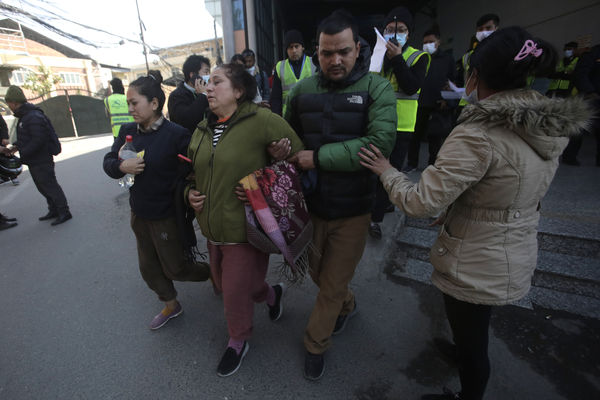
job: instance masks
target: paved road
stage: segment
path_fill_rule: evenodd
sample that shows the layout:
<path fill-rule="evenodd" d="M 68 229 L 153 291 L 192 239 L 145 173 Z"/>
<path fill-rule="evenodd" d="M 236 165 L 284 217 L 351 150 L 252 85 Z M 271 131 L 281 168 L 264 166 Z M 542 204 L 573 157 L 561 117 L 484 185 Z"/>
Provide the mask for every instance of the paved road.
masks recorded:
<path fill-rule="evenodd" d="M 27 172 L 22 174 L 20 187 L 0 186 L 0 212 L 19 218 L 19 226 L 0 233 L 0 302 L 3 311 L 0 326 L 0 400 L 43 399 L 418 399 L 421 393 L 437 392 L 441 386 L 459 387 L 454 366 L 440 357 L 431 343 L 434 336 L 450 337 L 439 292 L 431 286 L 387 276 L 383 257 L 387 243 L 370 241 L 353 283 L 360 309 L 327 355 L 326 376 L 315 384 L 302 378 L 303 349 L 301 341 L 303 329 L 311 309 L 316 291 L 310 280 L 286 292 L 284 317 L 277 323 L 270 323 L 264 305 L 256 306 L 254 336 L 240 372 L 229 378 L 217 378 L 215 369 L 227 340 L 221 301 L 207 284 L 182 283 L 176 284 L 185 313 L 156 333 L 146 327 L 162 306 L 138 275 L 134 238 L 129 227 L 127 195 L 101 171 L 101 160 L 112 140 L 108 135 L 63 142 L 64 153 L 57 158 L 57 176 L 69 199 L 74 219 L 56 228 L 36 219 L 46 212 L 43 198 L 37 193 Z M 494 312 L 490 342 L 492 372 L 487 399 L 600 399 L 600 322 L 564 313 L 506 307 Z M 397 216 L 388 216 L 384 227 L 388 236 Z M 275 283 L 279 278 L 273 268 L 268 279 Z"/>

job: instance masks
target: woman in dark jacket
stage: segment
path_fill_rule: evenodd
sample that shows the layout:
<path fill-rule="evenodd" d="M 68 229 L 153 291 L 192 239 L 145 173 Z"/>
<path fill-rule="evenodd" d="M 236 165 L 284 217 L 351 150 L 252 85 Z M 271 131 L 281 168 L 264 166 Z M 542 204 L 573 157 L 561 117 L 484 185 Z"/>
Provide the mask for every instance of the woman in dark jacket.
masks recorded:
<path fill-rule="evenodd" d="M 164 309 L 151 321 L 150 329 L 158 329 L 171 319 L 182 313 L 182 307 L 176 298 L 177 294 L 172 281 L 206 281 L 210 275 L 208 265 L 185 257 L 175 217 L 175 186 L 180 174 L 178 154 L 186 154 L 191 135 L 186 129 L 165 119 L 162 114 L 165 96 L 161 88 L 162 77 L 158 71 L 150 71 L 150 75 L 139 78 L 130 84 L 127 94 L 127 104 L 135 122 L 123 125 L 109 153 L 105 154 L 103 166 L 106 174 L 117 180 L 127 174 L 135 175 L 135 182 L 130 188 L 131 226 L 136 237 L 140 272 L 147 285 L 152 289 L 165 304 Z M 134 148 L 139 152 L 137 158 L 122 160 L 117 156 L 128 135 L 132 135 Z"/>

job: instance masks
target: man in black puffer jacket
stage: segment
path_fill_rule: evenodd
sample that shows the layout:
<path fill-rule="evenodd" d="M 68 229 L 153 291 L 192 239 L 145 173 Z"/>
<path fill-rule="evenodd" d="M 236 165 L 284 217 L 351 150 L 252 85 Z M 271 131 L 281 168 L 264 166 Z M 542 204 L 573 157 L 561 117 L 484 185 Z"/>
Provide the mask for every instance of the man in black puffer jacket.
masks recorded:
<path fill-rule="evenodd" d="M 364 250 L 375 193 L 376 177 L 360 164 L 358 156 L 360 149 L 374 142 L 388 157 L 393 147 L 396 133 L 395 96 L 389 81 L 377 75 L 369 73 L 370 53 L 367 43 L 359 38 L 356 26 L 348 13 L 338 11 L 325 19 L 318 28 L 319 47 L 317 61 L 321 72 L 296 83 L 287 99 L 285 117 L 302 140 L 307 150 L 299 151 L 290 159 L 305 171 L 303 183 L 311 182 L 310 188 L 305 184 L 304 192 L 314 228 L 312 243 L 315 249 L 309 255 L 310 273 L 313 280 L 320 289 L 304 335 L 304 344 L 306 349 L 304 374 L 307 379 L 319 380 L 324 370 L 324 354 L 331 345 L 331 336 L 342 332 L 349 318 L 357 311 L 353 292 L 348 287 Z"/>
<path fill-rule="evenodd" d="M 10 109 L 19 120 L 17 127 L 17 139 L 15 147 L 19 152 L 22 163 L 27 165 L 35 185 L 39 192 L 46 198 L 48 206 L 48 213 L 38 219 L 42 221 L 55 219 L 50 225 L 61 224 L 72 218 L 65 195 L 56 178 L 55 169 L 51 148 L 53 144 L 52 135 L 55 135 L 49 119 L 44 115 L 43 111 L 34 105 L 27 102 L 23 92 L 18 86 L 10 86 L 6 94 L 5 99 Z"/>

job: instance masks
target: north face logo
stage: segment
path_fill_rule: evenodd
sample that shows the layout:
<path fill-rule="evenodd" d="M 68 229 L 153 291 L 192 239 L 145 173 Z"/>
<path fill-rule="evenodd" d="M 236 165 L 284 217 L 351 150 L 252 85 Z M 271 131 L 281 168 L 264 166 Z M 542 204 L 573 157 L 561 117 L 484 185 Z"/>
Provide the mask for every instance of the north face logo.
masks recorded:
<path fill-rule="evenodd" d="M 361 96 L 357 95 L 353 95 L 347 98 L 347 99 L 349 103 L 354 104 L 363 104 L 363 99 Z"/>

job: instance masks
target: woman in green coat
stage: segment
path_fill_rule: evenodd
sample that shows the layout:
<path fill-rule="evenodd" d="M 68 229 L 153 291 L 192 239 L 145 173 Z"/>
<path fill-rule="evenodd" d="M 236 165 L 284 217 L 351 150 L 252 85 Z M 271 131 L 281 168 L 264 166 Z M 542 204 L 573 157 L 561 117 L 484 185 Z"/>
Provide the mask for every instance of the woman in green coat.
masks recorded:
<path fill-rule="evenodd" d="M 265 281 L 269 256 L 249 244 L 246 237 L 246 219 L 243 201 L 244 193 L 237 188 L 240 179 L 269 163 L 274 148 L 280 149 L 282 158 L 301 149 L 303 144 L 285 120 L 268 110 L 251 103 L 256 94 L 256 82 L 241 65 L 225 64 L 214 71 L 211 75 L 207 89 L 207 97 L 211 113 L 198 127 L 194 133 L 188 149 L 188 156 L 192 161 L 195 174 L 195 185 L 188 190 L 187 199 L 194 210 L 203 234 L 207 237 L 211 271 L 214 284 L 223 294 L 225 313 L 230 338 L 227 348 L 217 369 L 218 376 L 229 376 L 237 371 L 248 348 L 247 340 L 251 335 L 254 303 L 267 301 L 270 319 L 275 321 L 281 317 L 283 285 L 270 286 Z"/>

